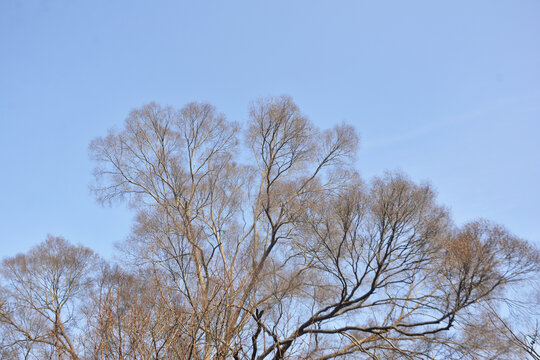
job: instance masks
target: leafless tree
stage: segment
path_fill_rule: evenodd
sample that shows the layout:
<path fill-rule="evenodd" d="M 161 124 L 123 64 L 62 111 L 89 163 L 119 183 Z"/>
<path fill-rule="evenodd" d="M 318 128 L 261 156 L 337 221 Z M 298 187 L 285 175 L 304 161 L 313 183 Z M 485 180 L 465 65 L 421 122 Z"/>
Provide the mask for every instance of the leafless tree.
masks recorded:
<path fill-rule="evenodd" d="M 0 307 L 0 324 L 4 337 L 3 349 L 23 359 L 79 359 L 80 350 L 77 338 L 79 315 L 79 306 L 83 293 L 90 284 L 92 270 L 99 258 L 88 248 L 81 246 L 73 246 L 62 238 L 49 236 L 45 242 L 32 249 L 26 254 L 21 254 L 3 261 L 1 269 L 3 298 Z"/>
<path fill-rule="evenodd" d="M 186 345 L 189 359 L 229 358 L 300 358 L 327 359 L 340 357 L 369 359 L 403 358 L 420 359 L 493 356 L 497 349 L 480 349 L 465 338 L 471 317 L 479 316 L 483 302 L 496 301 L 506 286 L 538 272 L 538 251 L 499 226 L 481 220 L 457 229 L 444 207 L 436 204 L 433 190 L 427 184 L 415 184 L 401 174 L 390 173 L 365 184 L 352 166 L 358 142 L 354 129 L 344 124 L 323 132 L 316 128 L 288 97 L 262 99 L 252 104 L 242 142 L 238 123 L 229 122 L 210 105 L 192 103 L 179 110 L 150 104 L 132 112 L 123 127 L 91 142 L 91 155 L 97 163 L 95 193 L 101 202 L 125 198 L 138 212 L 135 230 L 124 248 L 134 264 L 151 272 L 155 278 L 155 294 L 165 309 L 183 309 L 183 318 L 175 333 Z"/>

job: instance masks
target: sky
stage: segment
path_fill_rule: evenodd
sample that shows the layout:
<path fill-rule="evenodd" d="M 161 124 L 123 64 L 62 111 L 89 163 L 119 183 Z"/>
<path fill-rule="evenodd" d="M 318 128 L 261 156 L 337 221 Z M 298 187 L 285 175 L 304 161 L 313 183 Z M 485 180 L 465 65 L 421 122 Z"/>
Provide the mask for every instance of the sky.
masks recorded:
<path fill-rule="evenodd" d="M 437 191 L 439 202 L 449 207 L 457 225 L 483 217 L 506 226 L 511 232 L 540 246 L 540 1 L 319 1 L 315 0 L 233 1 L 145 1 L 1 0 L 0 11 L 0 258 L 27 251 L 51 234 L 89 246 L 108 259 L 114 256 L 114 245 L 128 237 L 134 214 L 122 203 L 106 208 L 96 202 L 89 190 L 94 165 L 88 157 L 88 143 L 114 127 L 120 128 L 130 110 L 152 101 L 180 108 L 190 101 L 208 101 L 231 120 L 246 121 L 250 102 L 263 96 L 291 95 L 304 114 L 322 129 L 346 122 L 355 126 L 362 139 L 356 167 L 366 180 L 390 170 L 401 170 L 417 181 L 429 181 Z"/>

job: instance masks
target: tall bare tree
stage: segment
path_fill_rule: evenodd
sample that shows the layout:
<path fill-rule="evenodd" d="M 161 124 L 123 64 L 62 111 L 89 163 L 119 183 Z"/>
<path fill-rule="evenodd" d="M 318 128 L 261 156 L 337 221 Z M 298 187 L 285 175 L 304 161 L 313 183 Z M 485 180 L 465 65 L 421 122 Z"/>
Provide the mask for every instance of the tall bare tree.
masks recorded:
<path fill-rule="evenodd" d="M 102 202 L 125 198 L 138 212 L 136 227 L 125 247 L 135 265 L 151 272 L 155 278 L 155 294 L 160 305 L 172 311 L 182 308 L 182 321 L 173 334 L 186 345 L 189 359 L 262 358 L 411 358 L 419 359 L 494 356 L 497 348 L 483 349 L 465 338 L 471 317 L 480 316 L 482 303 L 500 298 L 505 286 L 538 272 L 538 251 L 499 226 L 481 220 L 457 229 L 444 207 L 437 204 L 430 186 L 415 184 L 401 174 L 390 173 L 367 184 L 362 181 L 352 165 L 359 140 L 353 128 L 344 124 L 325 131 L 318 130 L 300 111 L 289 97 L 263 99 L 252 104 L 243 138 L 238 124 L 229 122 L 210 105 L 193 103 L 179 110 L 152 104 L 133 111 L 123 127 L 91 142 L 91 155 L 97 163 L 95 193 Z"/>

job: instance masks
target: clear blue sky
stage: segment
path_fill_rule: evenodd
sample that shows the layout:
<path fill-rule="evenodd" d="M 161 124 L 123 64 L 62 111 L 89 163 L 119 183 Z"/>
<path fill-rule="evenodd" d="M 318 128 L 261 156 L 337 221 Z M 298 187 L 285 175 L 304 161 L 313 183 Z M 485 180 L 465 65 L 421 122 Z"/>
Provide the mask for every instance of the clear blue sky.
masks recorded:
<path fill-rule="evenodd" d="M 440 201 L 450 207 L 457 223 L 482 217 L 501 223 L 518 235 L 540 244 L 540 1 L 530 1 L 252 1 L 107 1 L 1 0 L 0 13 L 0 258 L 24 251 L 43 240 L 48 232 L 88 245 L 109 258 L 114 242 L 123 240 L 130 231 L 132 213 L 121 205 L 106 209 L 97 204 L 88 191 L 93 164 L 89 161 L 87 148 L 90 140 L 121 124 L 130 109 L 152 101 L 180 107 L 190 101 L 209 101 L 232 120 L 245 121 L 249 102 L 261 96 L 289 94 L 315 123 L 324 128 L 344 121 L 355 125 L 363 139 L 357 166 L 366 179 L 389 169 L 401 169 L 417 180 L 430 180 L 438 191 Z"/>

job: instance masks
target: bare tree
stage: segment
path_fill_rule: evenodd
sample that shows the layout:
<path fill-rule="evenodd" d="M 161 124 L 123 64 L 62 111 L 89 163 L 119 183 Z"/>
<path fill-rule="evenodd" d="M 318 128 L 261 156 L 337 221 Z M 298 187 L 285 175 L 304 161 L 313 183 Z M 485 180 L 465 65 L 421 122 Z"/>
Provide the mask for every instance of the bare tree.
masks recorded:
<path fill-rule="evenodd" d="M 80 317 L 79 305 L 85 290 L 90 284 L 92 270 L 99 258 L 90 249 L 80 246 L 73 246 L 62 238 L 49 236 L 45 242 L 30 250 L 28 254 L 21 254 L 3 261 L 1 269 L 3 298 L 0 308 L 0 325 L 5 335 L 2 347 L 24 359 L 38 358 L 45 359 L 80 359 L 80 348 L 77 340 Z"/>
<path fill-rule="evenodd" d="M 125 247 L 137 267 L 146 267 L 158 278 L 156 293 L 167 308 L 181 307 L 186 312 L 177 336 L 187 339 L 190 359 L 228 358 L 379 358 L 421 358 L 485 356 L 464 341 L 468 319 L 480 313 L 481 303 L 495 300 L 507 285 L 538 272 L 538 251 L 498 226 L 481 220 L 457 229 L 444 208 L 436 204 L 434 194 L 428 185 L 416 185 L 401 174 L 388 174 L 368 184 L 362 182 L 352 163 L 359 140 L 352 127 L 343 125 L 324 131 L 317 130 L 288 97 L 262 99 L 252 105 L 243 143 L 239 137 L 239 124 L 229 122 L 210 105 L 191 103 L 179 111 L 150 104 L 130 113 L 124 128 L 92 141 L 91 152 L 97 163 L 95 193 L 102 202 L 125 198 L 139 211 L 135 231 Z M 248 151 L 240 151 L 242 143 Z"/>

